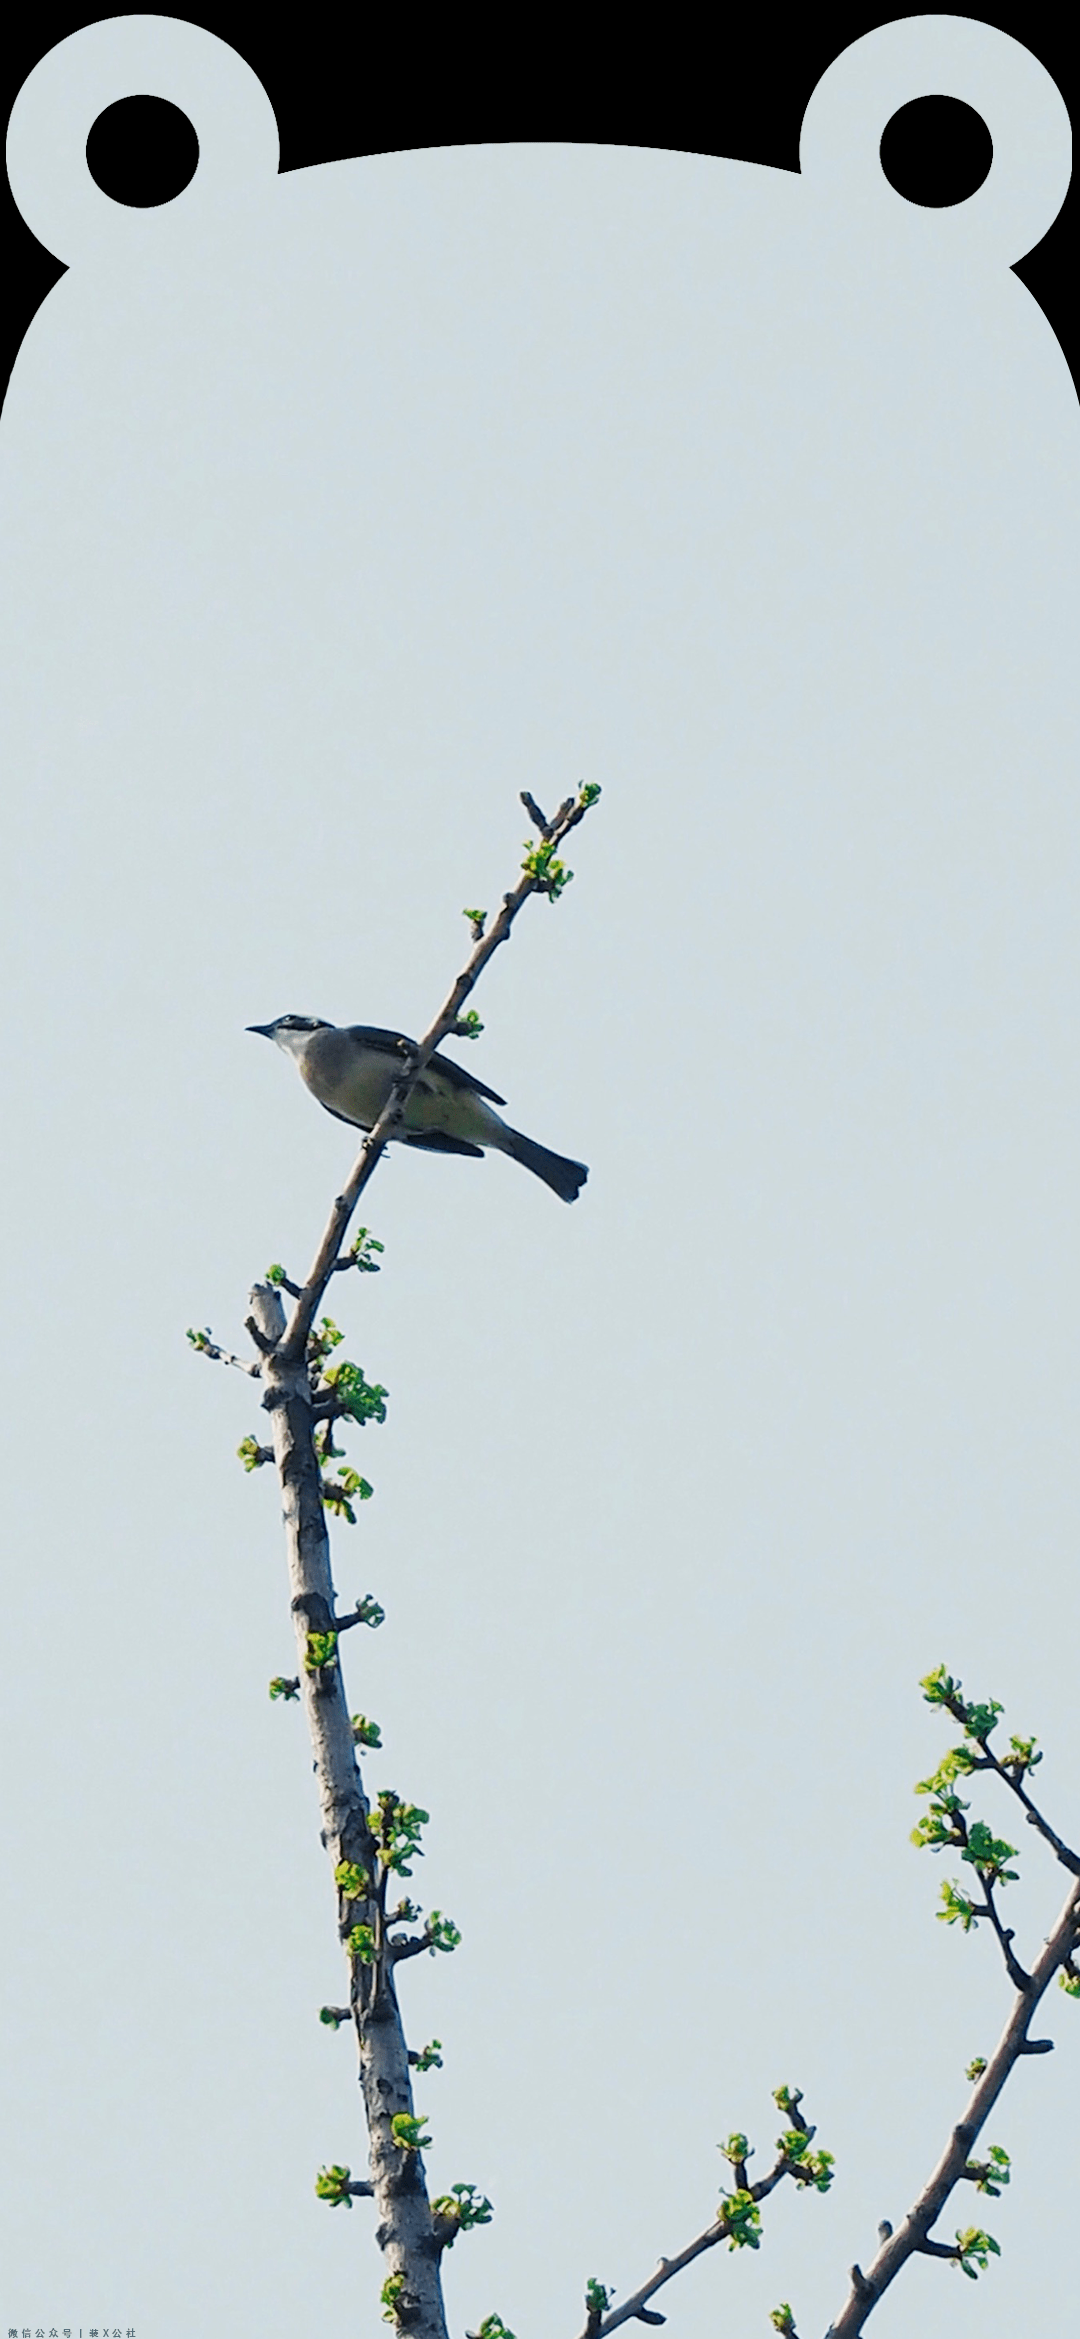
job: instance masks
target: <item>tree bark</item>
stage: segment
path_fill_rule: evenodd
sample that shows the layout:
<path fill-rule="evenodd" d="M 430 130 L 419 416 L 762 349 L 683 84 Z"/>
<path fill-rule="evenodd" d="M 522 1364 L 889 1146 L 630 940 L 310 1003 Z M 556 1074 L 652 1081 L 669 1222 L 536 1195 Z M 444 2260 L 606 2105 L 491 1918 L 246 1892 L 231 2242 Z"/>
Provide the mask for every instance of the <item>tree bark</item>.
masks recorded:
<path fill-rule="evenodd" d="M 314 1451 L 312 1398 L 305 1357 L 283 1356 L 279 1346 L 286 1325 L 280 1297 L 272 1285 L 260 1284 L 251 1293 L 251 1314 L 264 1342 L 262 1373 L 283 1507 L 292 1608 L 299 1652 L 298 1669 L 314 1754 L 323 1841 L 334 1873 L 340 1862 L 353 1862 L 373 1879 L 372 1905 L 338 1895 L 339 1932 L 344 1942 L 357 1920 L 374 1921 L 375 1851 L 339 1661 L 312 1673 L 307 1664 L 309 1633 L 334 1630 L 335 1599 L 320 1469 Z M 404 2274 L 406 2287 L 394 2303 L 398 2325 L 414 2339 L 448 2339 L 441 2291 L 439 2246 L 435 2238 L 421 2155 L 398 2146 L 390 2124 L 397 2113 L 414 2113 L 410 2068 L 391 1961 L 388 1955 L 375 1966 L 350 1956 L 350 2002 L 358 2045 L 360 2079 L 370 2141 L 369 2164 L 379 2222 L 376 2234 L 389 2274 Z"/>

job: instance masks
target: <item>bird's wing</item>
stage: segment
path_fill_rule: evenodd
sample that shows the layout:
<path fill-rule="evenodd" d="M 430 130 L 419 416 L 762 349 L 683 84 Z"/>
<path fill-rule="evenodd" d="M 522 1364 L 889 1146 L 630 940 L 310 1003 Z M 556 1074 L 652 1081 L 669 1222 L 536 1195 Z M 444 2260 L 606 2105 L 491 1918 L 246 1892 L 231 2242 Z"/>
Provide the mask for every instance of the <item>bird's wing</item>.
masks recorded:
<path fill-rule="evenodd" d="M 443 1153 L 450 1153 L 483 1159 L 483 1149 L 469 1142 L 440 1131 L 408 1132 L 402 1141 L 411 1147 Z"/>
<path fill-rule="evenodd" d="M 437 1052 L 430 1060 L 439 1070 L 452 1086 L 467 1089 L 498 1105 L 504 1105 L 506 1101 L 457 1062 Z M 400 1058 L 402 1045 L 409 1048 L 415 1044 L 402 1034 L 377 1027 L 348 1026 L 348 1036 L 376 1052 Z"/>
<path fill-rule="evenodd" d="M 483 1149 L 469 1142 L 439 1131 L 405 1133 L 399 1141 L 413 1147 L 445 1153 L 459 1154 L 482 1159 Z M 325 1103 L 323 1109 L 350 1127 L 361 1126 Z"/>
<path fill-rule="evenodd" d="M 322 1099 L 318 1099 L 323 1109 L 343 1123 L 351 1127 L 362 1127 L 365 1126 L 327 1104 Z"/>

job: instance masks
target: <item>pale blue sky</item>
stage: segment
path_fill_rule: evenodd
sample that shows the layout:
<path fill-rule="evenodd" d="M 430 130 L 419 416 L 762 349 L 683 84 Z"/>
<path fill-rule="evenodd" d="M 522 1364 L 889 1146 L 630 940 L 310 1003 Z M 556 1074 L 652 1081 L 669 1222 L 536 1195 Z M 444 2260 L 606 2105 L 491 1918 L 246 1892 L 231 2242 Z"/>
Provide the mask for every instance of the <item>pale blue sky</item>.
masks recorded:
<path fill-rule="evenodd" d="M 770 2147 L 777 2083 L 797 2083 L 840 2172 L 828 2200 L 780 2195 L 759 2258 L 708 2257 L 663 2299 L 677 2339 L 751 2339 L 781 2297 L 812 2339 L 929 2171 L 1009 2001 L 990 1946 L 934 1923 L 941 1866 L 909 1849 L 913 1786 L 948 1743 L 916 1683 L 941 1658 L 1046 1742 L 1045 1802 L 1075 1840 L 1080 1116 L 1076 646 L 1080 429 L 1065 360 L 1010 265 L 1046 230 L 1068 179 L 1065 109 L 1033 58 L 971 19 L 904 20 L 855 44 L 814 95 L 803 177 L 675 153 L 563 146 L 432 150 L 273 176 L 272 121 L 247 68 L 204 31 L 151 17 L 90 27 L 40 66 L 14 116 L 11 175 L 33 225 L 71 265 L 31 325 L 0 425 L 4 773 L 5 1469 L 11 1657 L 6 1694 L 3 2325 L 134 2325 L 140 2339 L 378 2331 L 377 2260 L 363 2205 L 341 2218 L 313 2199 L 322 2161 L 365 2162 L 351 2045 L 315 2019 L 343 1985 L 302 1721 L 265 1694 L 293 1657 L 275 1487 L 233 1459 L 259 1418 L 249 1387 L 188 1354 L 187 1324 L 239 1341 L 248 1283 L 274 1258 L 305 1267 L 352 1148 L 248 1025 L 289 1010 L 421 1028 L 468 944 L 460 905 L 494 902 L 516 872 L 525 786 L 549 803 L 586 777 L 603 784 L 558 910 L 532 905 L 477 1000 L 488 1030 L 467 1059 L 531 1135 L 592 1165 L 573 1212 L 505 1161 L 388 1160 L 364 1210 L 386 1245 L 384 1275 L 334 1294 L 350 1353 L 391 1390 L 389 1423 L 354 1442 L 376 1498 L 334 1541 L 341 1596 L 377 1592 L 388 1622 L 346 1645 L 350 1702 L 380 1719 L 387 1751 L 368 1770 L 432 1811 L 417 1895 L 461 1924 L 462 1950 L 402 1977 L 410 2040 L 443 2039 L 447 2066 L 422 2083 L 433 2185 L 475 2180 L 497 2213 L 447 2261 L 454 2339 L 496 2306 L 521 2339 L 574 2339 L 586 2274 L 627 2291 L 709 2220 L 732 2126 Z M 1019 2071 L 990 2136 L 1015 2154 L 1013 2192 L 986 2212 L 1005 2254 L 979 2286 L 916 2264 L 874 2318 L 874 2333 L 997 2339 L 1054 2323 L 1076 2181 L 1072 2072 L 1080 2012 L 1056 1996 L 1045 2022 L 1060 2052 Z M 168 212 L 122 214 L 77 160 L 104 103 L 151 87 L 192 113 L 205 165 Z M 905 99 L 943 88 L 979 107 L 996 141 L 987 185 L 958 213 L 914 213 L 874 160 L 883 123 Z M 1039 1940 L 1062 1900 L 1058 1874 L 1026 1843 L 1020 1938 Z"/>

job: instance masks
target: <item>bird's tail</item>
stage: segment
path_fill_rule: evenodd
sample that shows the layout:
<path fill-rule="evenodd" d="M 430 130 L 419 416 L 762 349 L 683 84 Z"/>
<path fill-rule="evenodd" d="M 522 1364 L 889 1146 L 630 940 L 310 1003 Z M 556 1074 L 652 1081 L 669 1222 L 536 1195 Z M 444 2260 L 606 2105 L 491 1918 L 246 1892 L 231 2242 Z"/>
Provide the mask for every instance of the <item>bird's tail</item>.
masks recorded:
<path fill-rule="evenodd" d="M 512 1129 L 506 1128 L 506 1141 L 501 1149 L 540 1178 L 566 1203 L 574 1202 L 589 1173 L 585 1165 L 561 1156 Z"/>

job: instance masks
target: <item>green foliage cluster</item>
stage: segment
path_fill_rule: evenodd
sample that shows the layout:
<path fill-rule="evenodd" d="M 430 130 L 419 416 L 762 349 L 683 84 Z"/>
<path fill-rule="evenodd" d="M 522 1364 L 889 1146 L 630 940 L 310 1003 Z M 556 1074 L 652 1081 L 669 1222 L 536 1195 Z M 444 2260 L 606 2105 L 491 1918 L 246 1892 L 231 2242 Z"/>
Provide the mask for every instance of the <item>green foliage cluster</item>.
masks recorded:
<path fill-rule="evenodd" d="M 537 890 L 545 893 L 551 902 L 557 901 L 568 883 L 572 881 L 573 873 L 557 855 L 555 835 L 542 835 L 538 841 L 527 839 L 524 846 L 524 856 L 521 866 L 523 874 L 532 879 Z M 588 811 L 599 800 L 601 789 L 598 783 L 582 783 L 577 800 L 578 813 Z M 530 811 L 536 810 L 527 798 Z"/>
<path fill-rule="evenodd" d="M 964 2175 L 975 2184 L 978 2191 L 995 2198 L 999 2197 L 1002 2189 L 1010 2183 L 1011 2164 L 1009 2154 L 1000 2146 L 990 2145 L 985 2162 L 968 2161 Z"/>
<path fill-rule="evenodd" d="M 339 1518 L 343 1516 L 349 1524 L 356 1524 L 356 1512 L 353 1506 L 354 1501 L 367 1501 L 372 1497 L 373 1489 L 370 1483 L 351 1467 L 338 1470 L 336 1480 L 322 1480 L 322 1498 L 325 1505 Z"/>
<path fill-rule="evenodd" d="M 1018 1858 L 1018 1848 L 996 1834 L 984 1821 L 966 1819 L 970 1804 L 959 1795 L 956 1783 L 986 1769 L 1005 1774 L 1006 1782 L 1018 1789 L 1042 1758 L 1034 1738 L 1010 1737 L 1008 1753 L 999 1759 L 990 1749 L 990 1741 L 1004 1709 L 998 1700 L 974 1701 L 964 1699 L 961 1682 L 940 1665 L 920 1682 L 925 1701 L 958 1721 L 964 1733 L 963 1741 L 949 1749 L 933 1773 L 916 1785 L 916 1793 L 929 1798 L 929 1808 L 911 1834 L 914 1845 L 936 1852 L 947 1847 L 958 1850 L 962 1861 L 974 1870 L 984 1888 L 984 1901 L 978 1902 L 951 1880 L 942 1884 L 939 1920 L 968 1932 L 992 1912 L 993 1890 L 1018 1880 L 1018 1870 L 1009 1864 Z"/>
<path fill-rule="evenodd" d="M 441 2049 L 442 2042 L 435 2038 L 421 2049 L 410 2054 L 409 2061 L 417 2071 L 424 2073 L 433 2068 L 443 2068 Z"/>
<path fill-rule="evenodd" d="M 723 2196 L 719 2214 L 723 2223 L 728 2246 L 732 2250 L 748 2247 L 757 2250 L 761 2243 L 761 2211 L 752 2191 L 740 2185 L 732 2194 Z"/>
<path fill-rule="evenodd" d="M 269 1695 L 272 1701 L 281 1700 L 292 1702 L 300 1698 L 300 1684 L 298 1679 L 278 1676 L 272 1679 L 269 1685 Z"/>
<path fill-rule="evenodd" d="M 431 2136 L 424 2133 L 426 2115 L 403 2113 L 393 2115 L 390 2125 L 394 2141 L 402 2151 L 412 2153 L 431 2148 Z"/>
<path fill-rule="evenodd" d="M 967 1738 L 984 1754 L 1004 1708 L 999 1701 L 976 1702 L 963 1699 L 961 1682 L 950 1675 L 944 1665 L 940 1665 L 920 1682 L 925 1701 L 932 1706 L 946 1711 L 961 1724 Z M 1000 1759 L 1001 1767 L 1018 1779 L 1031 1772 L 1042 1760 L 1035 1737 L 1023 1739 L 1013 1735 L 1010 1739 L 1010 1752 Z M 968 1770 L 980 1766 L 968 1748 L 953 1750 L 952 1758 Z"/>
<path fill-rule="evenodd" d="M 985 2272 L 988 2266 L 989 2255 L 1001 2256 L 999 2245 L 990 2235 L 981 2229 L 970 2227 L 956 2232 L 956 2253 L 952 2263 L 960 2266 L 963 2273 L 973 2280 L 977 2278 L 977 2270 Z"/>
<path fill-rule="evenodd" d="M 309 1366 L 315 1366 L 343 1342 L 344 1334 L 335 1322 L 329 1316 L 323 1316 L 317 1329 L 313 1328 L 308 1335 L 306 1352 Z"/>
<path fill-rule="evenodd" d="M 313 1674 L 337 1665 L 338 1633 L 332 1630 L 324 1632 L 309 1632 L 306 1636 L 304 1661 L 306 1670 Z"/>
<path fill-rule="evenodd" d="M 343 1416 L 363 1427 L 369 1421 L 384 1424 L 389 1393 L 385 1385 L 368 1383 L 362 1368 L 349 1360 L 344 1359 L 322 1373 L 319 1392 L 330 1391 Z"/>
<path fill-rule="evenodd" d="M 336 1865 L 334 1873 L 335 1882 L 343 1898 L 349 1900 L 367 1897 L 371 1886 L 371 1878 L 367 1871 L 354 1861 L 341 1861 Z"/>
<path fill-rule="evenodd" d="M 557 855 L 554 840 L 543 837 L 536 841 L 526 839 L 521 871 L 533 880 L 538 891 L 544 892 L 552 903 L 557 901 L 574 874 Z"/>
<path fill-rule="evenodd" d="M 382 1790 L 371 1815 L 370 1824 L 380 1862 L 386 1870 L 407 1878 L 412 1874 L 412 1861 L 424 1855 L 419 1840 L 422 1829 L 429 1823 L 429 1813 L 417 1805 L 405 1801 L 392 1790 Z"/>
<path fill-rule="evenodd" d="M 979 1914 L 974 1903 L 949 1880 L 941 1885 L 942 1908 L 937 1912 L 938 1919 L 949 1924 L 958 1923 L 966 1934 L 977 1924 Z"/>
<path fill-rule="evenodd" d="M 381 1749 L 381 1732 L 378 1724 L 362 1714 L 355 1714 L 350 1717 L 352 1734 L 354 1743 L 370 1750 Z"/>
<path fill-rule="evenodd" d="M 455 1924 L 439 1910 L 432 1910 L 427 1918 L 426 1930 L 430 1954 L 438 1952 L 450 1953 L 460 1946 L 462 1936 Z"/>
<path fill-rule="evenodd" d="M 813 2152 L 810 2148 L 813 2131 L 790 2129 L 777 2140 L 777 2149 L 783 2156 L 786 2171 L 800 2187 L 812 2187 L 823 2194 L 829 2190 L 833 2180 L 835 2164 L 833 2155 L 824 2149 Z"/>
<path fill-rule="evenodd" d="M 315 2182 L 315 2191 L 318 2198 L 325 2201 L 332 2207 L 343 2205 L 353 2207 L 353 2197 L 349 2189 L 351 2182 L 351 2170 L 345 2165 L 333 2164 L 318 2173 Z"/>
<path fill-rule="evenodd" d="M 403 2304 L 408 2289 L 405 2274 L 399 2271 L 390 2275 L 383 2284 L 380 2294 L 380 2300 L 384 2310 L 382 2319 L 387 2322 L 399 2323 L 399 2309 Z"/>
<path fill-rule="evenodd" d="M 372 1254 L 384 1254 L 385 1245 L 374 1236 L 365 1225 L 358 1229 L 346 1255 L 353 1266 L 361 1272 L 375 1273 L 380 1271 L 380 1263 Z"/>
<path fill-rule="evenodd" d="M 1007 1752 L 998 1755 L 990 1745 L 1004 1710 L 1000 1700 L 967 1700 L 960 1681 L 942 1663 L 920 1682 L 926 1703 L 955 1719 L 964 1734 L 961 1742 L 949 1749 L 935 1771 L 916 1786 L 916 1792 L 929 1798 L 929 1808 L 913 1832 L 913 1843 L 936 1852 L 949 1845 L 981 1880 L 984 1898 L 978 1901 L 951 1879 L 942 1884 L 939 1919 L 967 1933 L 987 1918 L 998 1932 L 1011 1976 L 1024 1985 L 1010 1951 L 1011 1934 L 1003 1933 L 994 1905 L 994 1891 L 1018 1880 L 1017 1849 L 983 1821 L 967 1819 L 969 1804 L 958 1793 L 958 1783 L 978 1772 L 993 1772 L 1020 1798 L 1028 1817 L 1049 1839 L 1060 1855 L 1069 1858 L 1031 1803 L 1024 1783 L 1043 1759 L 1035 1738 L 1010 1735 Z M 958 2231 L 952 2261 L 972 2280 L 1000 2253 L 998 2243 L 980 2227 Z M 964 2174 L 980 2192 L 996 2199 L 1010 2182 L 1011 2158 L 1002 2146 L 990 2145 L 983 2160 L 967 2162 Z M 1080 1976 L 1069 1959 L 1058 1974 L 1059 1983 L 1071 1995 L 1080 1997 Z M 986 2057 L 979 2055 L 967 2065 L 966 2077 L 976 2085 L 988 2068 Z"/>
<path fill-rule="evenodd" d="M 331 1318 L 323 1317 L 319 1331 L 309 1337 L 308 1359 L 311 1370 L 313 1398 L 331 1401 L 324 1411 L 322 1441 L 315 1449 L 323 1466 L 340 1453 L 332 1438 L 335 1419 L 363 1428 L 370 1421 L 385 1423 L 388 1392 L 384 1385 L 369 1383 L 361 1367 L 346 1358 L 327 1366 L 324 1358 L 341 1343 L 343 1335 Z M 369 1481 L 351 1466 L 340 1466 L 335 1477 L 321 1479 L 322 1500 L 328 1509 L 351 1525 L 356 1525 L 356 1503 L 370 1500 L 374 1491 Z M 363 1245 L 382 1249 L 365 1230 L 361 1230 Z M 354 1262 L 374 1270 L 375 1264 L 365 1254 Z"/>
<path fill-rule="evenodd" d="M 799 2110 L 802 2092 L 784 2085 L 774 2090 L 774 2101 L 792 2122 L 776 2141 L 777 2162 L 770 2179 L 765 2181 L 766 2190 L 782 2175 L 789 2175 L 798 2186 L 826 2193 L 832 2185 L 835 2169 L 834 2156 L 824 2149 L 812 2150 L 815 2129 L 804 2121 Z M 718 2148 L 736 2173 L 735 2193 L 722 2196 L 721 2216 L 732 2248 L 759 2247 L 761 2235 L 760 2212 L 754 2189 L 748 2186 L 745 2166 L 754 2153 L 745 2132 L 734 2130 Z"/>
<path fill-rule="evenodd" d="M 459 2183 L 452 2186 L 450 2193 L 438 2196 L 431 2202 L 432 2214 L 455 2229 L 444 2237 L 444 2247 L 452 2247 L 458 2233 L 489 2223 L 493 2214 L 492 2203 L 471 2184 Z"/>

